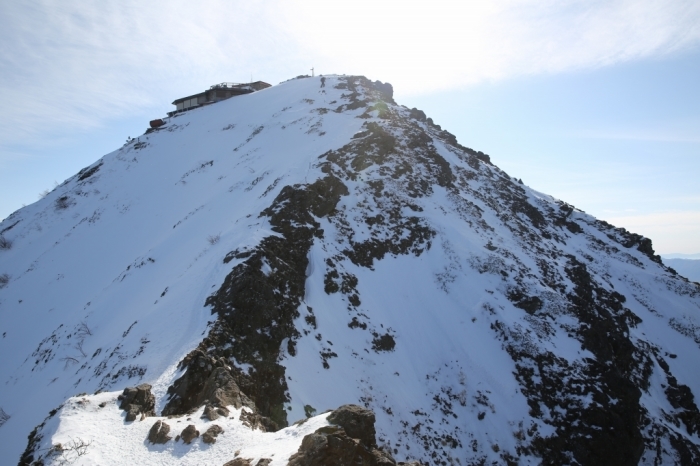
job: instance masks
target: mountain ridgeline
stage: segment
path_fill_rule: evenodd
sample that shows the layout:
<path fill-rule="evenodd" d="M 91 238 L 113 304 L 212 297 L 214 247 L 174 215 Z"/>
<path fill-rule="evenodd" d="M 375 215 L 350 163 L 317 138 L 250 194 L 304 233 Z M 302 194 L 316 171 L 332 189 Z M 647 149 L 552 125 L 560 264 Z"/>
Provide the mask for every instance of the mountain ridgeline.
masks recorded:
<path fill-rule="evenodd" d="M 0 351 L 7 356 L 0 364 L 0 449 L 25 463 L 60 464 L 54 445 L 66 427 L 67 398 L 76 393 L 114 392 L 129 422 L 158 416 L 157 427 L 200 411 L 206 422 L 227 418 L 236 408 L 244 425 L 271 434 L 297 421 L 351 402 L 375 412 L 376 425 L 353 434 L 351 426 L 319 428 L 291 457 L 251 455 L 249 464 L 325 464 L 348 457 L 366 464 L 396 464 L 396 459 L 439 465 L 531 464 L 614 465 L 700 464 L 700 417 L 695 396 L 700 393 L 700 287 L 662 264 L 649 239 L 601 221 L 564 202 L 535 191 L 493 165 L 488 155 L 464 146 L 421 111 L 396 104 L 391 85 L 356 76 L 302 78 L 174 116 L 69 179 L 37 203 L 16 212 L 1 223 L 0 276 Z M 163 460 L 170 451 L 173 464 L 185 464 L 196 455 L 162 431 L 152 435 L 178 451 L 138 441 L 132 448 L 141 465 Z M 88 452 L 117 439 L 101 432 Z M 132 402 L 138 384 L 149 404 Z M 209 438 L 227 439 L 219 426 Z"/>

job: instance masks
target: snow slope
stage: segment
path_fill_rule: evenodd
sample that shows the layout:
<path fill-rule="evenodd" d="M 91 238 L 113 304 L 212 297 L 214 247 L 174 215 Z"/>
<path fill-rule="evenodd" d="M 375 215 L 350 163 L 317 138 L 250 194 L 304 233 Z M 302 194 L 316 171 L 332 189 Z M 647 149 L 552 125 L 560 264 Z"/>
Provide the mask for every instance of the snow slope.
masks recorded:
<path fill-rule="evenodd" d="M 0 339 L 2 386 L 0 405 L 12 418 L 4 425 L 0 457 L 20 457 L 29 431 L 66 398 L 76 394 L 126 385 L 142 378 L 153 381 L 160 401 L 174 372 L 174 365 L 200 341 L 212 313 L 202 305 L 213 287 L 220 284 L 228 270 L 220 260 L 232 248 L 252 245 L 271 232 L 258 214 L 284 185 L 316 176 L 313 164 L 319 155 L 340 145 L 358 131 L 363 121 L 332 113 L 323 116 L 311 111 L 338 97 L 319 95 L 317 80 L 292 82 L 179 115 L 169 120 L 165 130 L 134 139 L 132 143 L 107 155 L 90 167 L 101 167 L 89 178 L 71 177 L 43 199 L 11 215 L 1 223 L 4 236 L 12 241 L 11 249 L 1 251 L 0 273 L 10 275 L 10 282 L 1 290 Z M 67 195 L 67 208 L 59 209 L 57 201 Z M 319 100 L 317 105 L 302 101 L 309 96 Z"/>
<path fill-rule="evenodd" d="M 305 417 L 305 407 L 321 412 L 346 403 L 361 403 L 377 412 L 377 441 L 399 459 L 414 458 L 433 464 L 494 462 L 594 464 L 618 451 L 622 464 L 691 461 L 698 457 L 700 417 L 692 395 L 699 393 L 700 288 L 666 269 L 643 237 L 610 226 L 564 203 L 524 186 L 417 112 L 394 104 L 385 86 L 357 77 L 330 76 L 322 89 L 318 78 L 295 80 L 178 115 L 158 131 L 137 138 L 66 181 L 40 201 L 11 215 L 0 224 L 0 231 L 11 247 L 0 250 L 0 273 L 8 277 L 0 292 L 0 406 L 10 417 L 0 428 L 0 457 L 19 458 L 29 432 L 68 397 L 100 390 L 115 391 L 144 382 L 153 384 L 159 414 L 168 404 L 167 390 L 182 373 L 177 364 L 195 348 L 233 362 L 262 413 L 283 424 Z M 143 445 L 144 432 L 121 442 L 143 465 L 222 460 L 218 447 L 191 455 L 173 446 L 163 449 Z M 115 417 L 71 420 L 65 407 L 47 434 L 58 442 L 69 434 L 97 441 L 101 422 L 122 422 Z M 115 457 L 93 458 L 93 463 L 116 464 Z"/>
<path fill-rule="evenodd" d="M 247 408 L 233 409 L 230 417 L 223 417 L 214 422 L 202 418 L 202 409 L 185 418 L 171 419 L 164 417 L 150 417 L 143 421 L 125 422 L 123 413 L 118 407 L 117 392 L 104 392 L 93 396 L 81 396 L 69 398 L 53 417 L 47 420 L 44 428 L 54 434 L 39 445 L 38 451 L 46 453 L 54 446 L 55 453 L 49 453 L 47 458 L 54 464 L 92 465 L 125 464 L 151 465 L 170 464 L 186 465 L 223 464 L 237 457 L 250 459 L 254 465 L 263 458 L 271 459 L 270 466 L 286 465 L 289 457 L 297 451 L 303 437 L 328 424 L 326 420 L 328 413 L 314 417 L 303 423 L 274 432 L 267 433 L 249 428 L 240 419 L 241 411 Z M 217 437 L 215 444 L 208 444 L 197 438 L 189 444 L 171 441 L 162 445 L 155 445 L 144 441 L 148 436 L 150 427 L 159 420 L 170 424 L 172 438 L 187 425 L 193 425 L 202 434 L 214 424 L 224 429 Z M 61 448 L 55 448 L 60 443 Z"/>

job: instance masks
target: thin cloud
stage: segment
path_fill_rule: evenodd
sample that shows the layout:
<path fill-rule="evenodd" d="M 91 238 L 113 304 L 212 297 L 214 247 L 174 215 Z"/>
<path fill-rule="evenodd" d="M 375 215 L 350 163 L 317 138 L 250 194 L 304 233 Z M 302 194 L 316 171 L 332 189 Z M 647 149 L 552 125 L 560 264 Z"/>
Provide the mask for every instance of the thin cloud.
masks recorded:
<path fill-rule="evenodd" d="M 182 92 L 194 92 L 223 78 L 247 81 L 251 75 L 260 76 L 265 67 L 270 65 L 270 49 L 281 54 L 278 65 L 283 73 L 295 57 L 286 40 L 279 43 L 280 35 L 270 35 L 263 27 L 271 13 L 268 2 L 218 2 L 207 9 L 186 1 L 132 2 L 3 2 L 0 9 L 0 63 L 4 71 L 0 76 L 0 99 L 13 112 L 3 112 L 0 122 L 0 140 L 4 144 L 23 140 L 39 131 L 46 132 L 52 125 L 54 130 L 95 127 L 110 119 L 155 106 L 165 106 Z"/>
<path fill-rule="evenodd" d="M 657 124 L 653 126 L 639 125 L 643 127 L 631 128 L 597 129 L 574 132 L 569 133 L 570 136 L 587 139 L 623 140 L 634 141 L 664 142 L 677 143 L 700 143 L 700 121 L 688 119 L 689 120 L 671 122 L 665 121 Z"/>
<path fill-rule="evenodd" d="M 6 110 L 0 117 L 0 147 L 26 142 L 37 135 L 52 137 L 66 130 L 95 127 L 113 119 L 148 109 L 169 109 L 168 102 L 183 93 L 195 92 L 220 80 L 265 79 L 272 83 L 303 73 L 313 65 L 320 72 L 358 73 L 393 83 L 399 93 L 408 94 L 462 87 L 483 81 L 601 66 L 682 50 L 700 44 L 700 3 L 694 0 L 574 1 L 511 0 L 458 2 L 445 0 L 397 2 L 360 0 L 336 3 L 308 0 L 208 1 L 205 6 L 184 0 L 97 2 L 39 0 L 32 2 L 8 1 L 0 3 L 0 97 Z"/>
<path fill-rule="evenodd" d="M 400 3 L 359 0 L 333 8 L 320 1 L 290 0 L 284 4 L 290 32 L 307 47 L 325 57 L 327 65 L 367 71 L 389 80 L 407 94 L 460 87 L 483 81 L 531 74 L 550 73 L 605 66 L 646 57 L 663 55 L 698 45 L 700 41 L 700 3 L 693 0 L 621 0 L 605 1 L 573 0 L 569 1 L 517 0 L 456 2 L 449 0 L 432 0 L 427 8 L 425 2 L 407 1 Z"/>

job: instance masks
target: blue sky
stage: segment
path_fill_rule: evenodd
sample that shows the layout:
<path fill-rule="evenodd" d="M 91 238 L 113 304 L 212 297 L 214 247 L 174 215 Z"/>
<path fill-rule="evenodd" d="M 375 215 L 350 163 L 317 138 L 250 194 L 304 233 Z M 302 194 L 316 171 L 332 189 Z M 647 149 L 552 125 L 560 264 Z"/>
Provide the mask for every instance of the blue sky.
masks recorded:
<path fill-rule="evenodd" d="M 397 102 L 420 108 L 469 147 L 486 152 L 499 167 L 538 190 L 553 195 L 611 223 L 652 238 L 657 253 L 700 253 L 700 66 L 700 2 L 680 0 L 538 0 L 397 2 L 359 0 L 341 3 L 303 0 L 168 2 L 107 1 L 92 5 L 76 1 L 5 1 L 0 4 L 0 97 L 4 105 L 0 117 L 0 218 L 38 199 L 38 195 L 145 130 L 149 120 L 164 115 L 175 98 L 196 93 L 217 82 L 263 80 L 273 84 L 307 72 L 359 74 L 393 83 Z"/>

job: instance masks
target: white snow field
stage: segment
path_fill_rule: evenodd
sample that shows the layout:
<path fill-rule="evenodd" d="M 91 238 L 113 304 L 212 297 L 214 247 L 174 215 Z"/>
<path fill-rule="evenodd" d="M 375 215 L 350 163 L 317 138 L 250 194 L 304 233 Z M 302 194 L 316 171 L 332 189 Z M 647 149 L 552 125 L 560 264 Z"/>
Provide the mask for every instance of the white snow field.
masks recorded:
<path fill-rule="evenodd" d="M 70 464 L 78 466 L 101 465 L 160 465 L 164 464 L 193 465 L 223 464 L 238 457 L 252 460 L 252 465 L 264 458 L 271 459 L 270 466 L 286 465 L 290 456 L 297 451 L 304 436 L 328 424 L 326 420 L 327 414 L 316 416 L 303 423 L 271 433 L 251 429 L 239 420 L 242 408 L 238 410 L 232 408 L 230 417 L 220 418 L 213 422 L 202 418 L 202 408 L 190 416 L 172 419 L 160 417 L 151 417 L 130 422 L 125 421 L 124 412 L 119 409 L 118 392 L 104 392 L 99 394 L 74 397 L 67 400 L 55 417 L 47 421 L 45 429 L 54 434 L 42 441 L 39 451 L 49 451 L 53 446 L 55 453 L 47 455 L 52 464 Z M 187 444 L 182 441 L 170 441 L 165 444 L 152 444 L 146 441 L 151 426 L 159 421 L 167 422 L 171 429 L 169 435 L 174 437 L 188 425 L 194 425 L 202 435 L 211 425 L 217 425 L 224 430 L 217 436 L 215 444 L 206 444 L 200 437 Z"/>
<path fill-rule="evenodd" d="M 54 408 L 64 405 L 43 427 L 42 449 L 79 439 L 90 444 L 83 456 L 68 459 L 76 464 L 224 464 L 237 449 L 246 458 L 273 458 L 273 465 L 285 464 L 305 435 L 326 424 L 325 414 L 271 434 L 253 431 L 239 424 L 239 410 L 219 422 L 224 430 L 214 445 L 174 443 L 151 445 L 145 438 L 157 417 L 126 423 L 114 400 L 125 387 L 151 383 L 160 415 L 168 388 L 181 374 L 176 365 L 201 342 L 216 317 L 204 302 L 243 259 L 222 262 L 228 252 L 255 248 L 263 238 L 278 235 L 263 212 L 286 186 L 310 184 L 323 177 L 323 156 L 361 138 L 367 123 L 384 124 L 380 111 L 348 107 L 348 90 L 335 87 L 346 77 L 329 75 L 324 89 L 317 78 L 298 79 L 168 118 L 163 129 L 136 138 L 63 183 L 39 201 L 16 212 L 0 223 L 0 233 L 12 246 L 0 250 L 0 338 L 0 407 L 9 417 L 0 427 L 1 464 L 16 464 L 27 445 L 27 436 Z M 573 207 L 565 220 L 577 224 L 580 232 L 552 226 L 550 238 L 524 239 L 514 222 L 530 222 L 521 212 L 503 216 L 491 192 L 512 178 L 488 163 L 475 168 L 428 123 L 415 123 L 433 136 L 433 147 L 469 189 L 459 194 L 436 184 L 423 196 L 411 197 L 398 179 L 385 178 L 384 193 L 414 206 L 400 211 L 402 218 L 417 217 L 435 233 L 424 247 L 416 253 L 388 253 L 368 267 L 340 258 L 348 246 L 373 238 L 377 229 L 366 221 L 371 214 L 387 215 L 383 204 L 369 195 L 368 183 L 385 174 L 376 166 L 359 167 L 336 208 L 344 220 L 316 218 L 324 233 L 312 245 L 294 355 L 281 351 L 290 401 L 284 405 L 289 423 L 305 418 L 306 404 L 320 413 L 350 402 L 366 406 L 377 413 L 377 442 L 399 460 L 418 459 L 436 464 L 466 464 L 481 457 L 488 464 L 504 464 L 508 454 L 523 464 L 538 464 L 543 460 L 525 446 L 532 438 L 554 436 L 560 409 L 541 406 L 543 414 L 536 416 L 518 374 L 525 362 L 513 360 L 512 347 L 554 356 L 573 372 L 599 357 L 574 336 L 580 323 L 563 296 L 575 293 L 576 285 L 565 271 L 573 256 L 607 292 L 625 295 L 624 308 L 641 320 L 624 335 L 639 348 L 658 348 L 677 382 L 700 394 L 700 292 L 695 285 L 675 276 L 636 247 L 625 248 L 615 241 L 621 235 Z M 653 357 L 639 403 L 655 423 L 698 446 L 700 439 L 669 416 L 680 409 L 668 401 L 666 371 Z M 351 303 L 347 294 L 326 292 L 326 277 L 331 257 L 340 272 L 354 276 L 360 303 Z M 508 297 L 517 287 L 541 298 L 543 316 L 523 311 Z M 558 212 L 565 203 L 521 185 L 528 202 L 542 211 Z M 385 352 L 373 348 L 379 335 L 390 335 L 396 346 Z M 546 260 L 562 288 L 552 290 L 540 261 Z M 582 407 L 600 403 L 587 392 L 568 401 Z M 656 451 L 646 444 L 641 464 L 654 464 Z M 203 433 L 209 423 L 197 412 L 189 416 Z M 187 425 L 186 417 L 167 420 L 176 430 Z M 662 440 L 666 462 L 674 458 L 667 440 Z M 390 104 L 390 110 L 405 118 L 410 110 Z M 410 141 L 395 133 L 402 151 Z M 367 328 L 349 326 L 354 316 Z M 313 309 L 315 325 L 308 325 L 309 308 Z M 644 439 L 656 436 L 648 427 Z M 395 240 L 408 237 L 406 229 Z"/>

